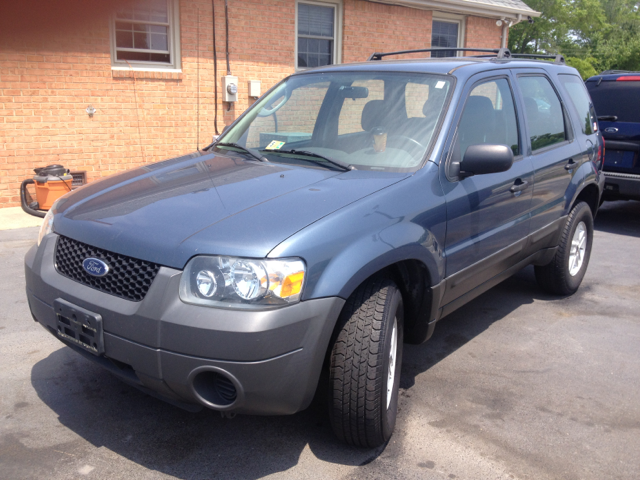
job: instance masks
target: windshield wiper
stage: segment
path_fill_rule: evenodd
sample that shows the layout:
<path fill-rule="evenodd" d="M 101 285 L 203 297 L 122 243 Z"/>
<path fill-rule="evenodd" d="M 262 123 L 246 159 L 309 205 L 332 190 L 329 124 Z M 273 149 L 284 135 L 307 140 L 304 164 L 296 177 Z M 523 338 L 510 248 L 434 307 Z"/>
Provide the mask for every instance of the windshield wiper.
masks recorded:
<path fill-rule="evenodd" d="M 215 146 L 220 146 L 233 147 L 242 150 L 250 155 L 259 161 L 264 162 L 269 162 L 269 160 L 263 156 L 247 148 L 236 143 L 232 143 L 222 142 L 220 143 L 216 143 Z"/>
<path fill-rule="evenodd" d="M 346 171 L 355 170 L 356 168 L 352 165 L 346 163 L 339 160 L 333 159 L 310 151 L 290 149 L 291 150 L 261 150 L 262 152 L 277 153 L 293 154 L 302 155 L 323 160 Z M 324 163 L 313 160 L 308 160 L 318 164 Z"/>

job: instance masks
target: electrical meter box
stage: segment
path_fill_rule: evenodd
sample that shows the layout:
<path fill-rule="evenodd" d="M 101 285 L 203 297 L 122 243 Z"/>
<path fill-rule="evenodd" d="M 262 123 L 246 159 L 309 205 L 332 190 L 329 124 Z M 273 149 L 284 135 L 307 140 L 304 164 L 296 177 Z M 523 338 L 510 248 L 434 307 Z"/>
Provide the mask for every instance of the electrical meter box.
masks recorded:
<path fill-rule="evenodd" d="M 260 80 L 250 80 L 249 83 L 249 97 L 257 98 L 260 97 L 261 93 L 261 84 Z"/>
<path fill-rule="evenodd" d="M 238 84 L 238 77 L 229 75 L 222 77 L 223 101 L 228 102 L 237 102 Z"/>

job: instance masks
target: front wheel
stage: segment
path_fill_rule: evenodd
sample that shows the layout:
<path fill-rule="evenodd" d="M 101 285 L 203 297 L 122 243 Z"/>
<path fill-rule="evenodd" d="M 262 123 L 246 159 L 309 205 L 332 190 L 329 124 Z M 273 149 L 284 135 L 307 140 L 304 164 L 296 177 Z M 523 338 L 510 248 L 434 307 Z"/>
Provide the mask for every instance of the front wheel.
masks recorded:
<path fill-rule="evenodd" d="M 562 233 L 558 250 L 549 264 L 535 267 L 536 280 L 541 287 L 550 293 L 558 295 L 570 295 L 576 292 L 582 281 L 588 267 L 593 239 L 593 218 L 591 210 L 585 202 L 581 202 L 574 206 L 569 215 Z"/>
<path fill-rule="evenodd" d="M 341 326 L 331 352 L 330 384 L 331 388 L 330 416 L 333 430 L 342 441 L 355 446 L 374 448 L 387 442 L 393 433 L 396 421 L 403 340 L 403 307 L 401 294 L 394 282 L 387 277 L 377 276 L 367 281 L 356 290 L 347 301 L 340 318 Z"/>

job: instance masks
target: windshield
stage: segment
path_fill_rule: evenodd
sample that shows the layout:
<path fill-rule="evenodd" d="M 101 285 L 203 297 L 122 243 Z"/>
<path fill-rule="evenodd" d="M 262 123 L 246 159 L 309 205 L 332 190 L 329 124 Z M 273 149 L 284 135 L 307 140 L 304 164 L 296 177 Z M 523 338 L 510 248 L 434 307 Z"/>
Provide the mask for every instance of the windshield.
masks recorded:
<path fill-rule="evenodd" d="M 359 169 L 397 171 L 409 171 L 419 167 L 430 143 L 451 86 L 451 80 L 443 75 L 367 72 L 362 73 L 342 72 L 297 75 L 285 80 L 246 113 L 235 126 L 220 137 L 219 143 L 229 145 L 216 147 L 232 149 L 231 143 L 257 152 L 271 162 L 287 163 L 319 168 L 340 168 L 340 164 Z"/>

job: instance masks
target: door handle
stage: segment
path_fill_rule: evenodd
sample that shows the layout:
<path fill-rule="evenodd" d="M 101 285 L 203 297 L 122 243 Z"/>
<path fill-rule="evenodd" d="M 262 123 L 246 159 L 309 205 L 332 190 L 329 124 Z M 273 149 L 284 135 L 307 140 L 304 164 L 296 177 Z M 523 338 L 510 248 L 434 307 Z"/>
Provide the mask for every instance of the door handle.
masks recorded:
<path fill-rule="evenodd" d="M 570 171 L 579 166 L 579 163 L 573 161 L 575 160 L 571 159 L 570 159 L 564 168 L 568 171 Z"/>
<path fill-rule="evenodd" d="M 517 180 L 514 184 L 510 189 L 511 192 L 514 193 L 520 192 L 526 189 L 528 185 L 528 181 Z"/>

